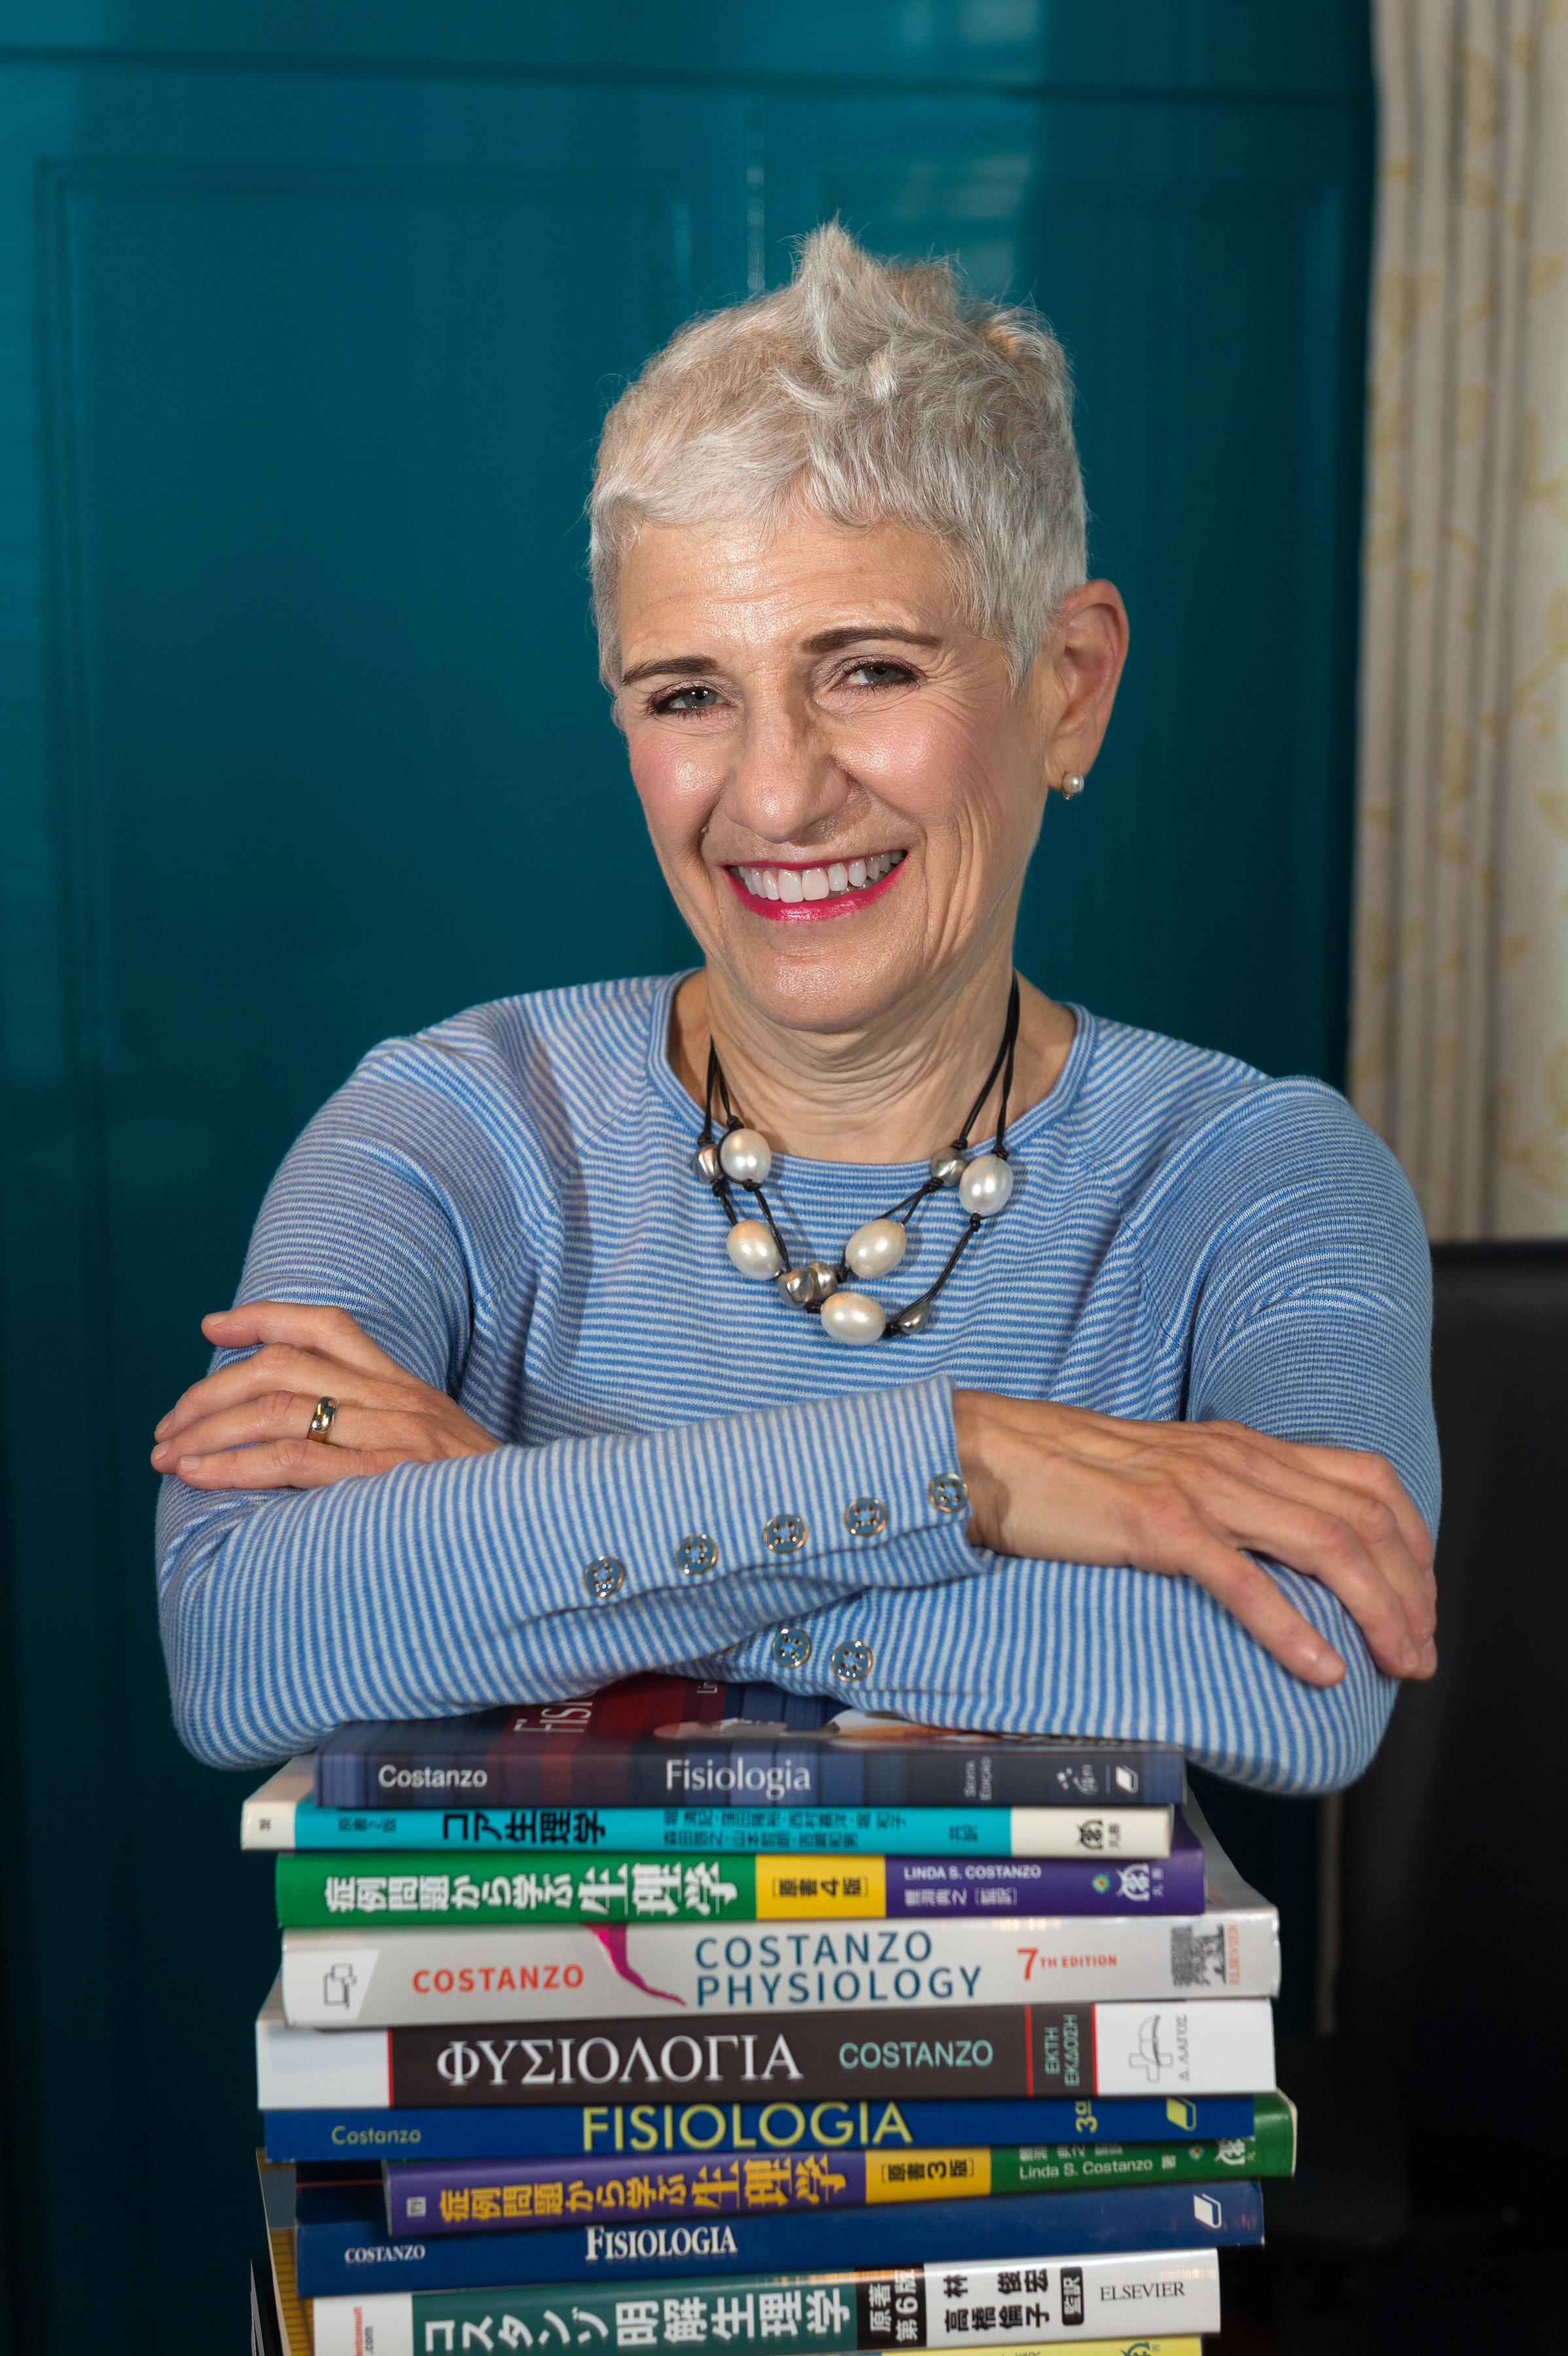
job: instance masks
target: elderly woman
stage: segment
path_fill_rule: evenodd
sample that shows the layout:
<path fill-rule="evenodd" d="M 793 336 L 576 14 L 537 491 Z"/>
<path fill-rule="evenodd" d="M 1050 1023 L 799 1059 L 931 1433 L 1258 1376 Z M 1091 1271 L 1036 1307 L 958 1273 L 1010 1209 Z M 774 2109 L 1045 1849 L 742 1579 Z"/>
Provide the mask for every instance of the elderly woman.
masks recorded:
<path fill-rule="evenodd" d="M 607 420 L 592 499 L 594 592 L 607 680 L 660 865 L 705 961 L 686 976 L 607 983 L 486 1005 L 371 1055 L 291 1151 L 262 1208 L 236 1308 L 205 1320 L 219 1363 L 158 1424 L 162 1625 L 179 1732 L 207 1761 L 259 1763 L 313 1742 L 339 1722 L 574 1695 L 651 1665 L 778 1683 L 949 1726 L 1162 1738 L 1236 1778 L 1294 1791 L 1333 1787 L 1366 1767 L 1400 1679 L 1434 1668 L 1436 1461 L 1428 1379 L 1429 1278 L 1422 1226 L 1398 1169 L 1336 1094 L 1055 1004 L 1012 971 L 1017 900 L 1049 790 L 1079 790 L 1108 725 L 1128 634 L 1116 589 L 1086 578 L 1084 511 L 1063 353 L 1037 316 L 963 298 L 945 268 L 889 269 L 824 228 L 787 289 L 692 325 L 649 364 Z"/>

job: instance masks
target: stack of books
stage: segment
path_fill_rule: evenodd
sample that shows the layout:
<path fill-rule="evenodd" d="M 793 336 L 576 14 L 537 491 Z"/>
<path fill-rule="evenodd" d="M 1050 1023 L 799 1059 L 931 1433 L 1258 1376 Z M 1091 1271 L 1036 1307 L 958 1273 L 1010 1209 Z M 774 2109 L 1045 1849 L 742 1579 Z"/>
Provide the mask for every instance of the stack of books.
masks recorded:
<path fill-rule="evenodd" d="M 1294 2114 L 1273 2089 L 1277 1916 L 1235 1876 L 1184 1794 L 1182 1756 L 1165 1746 L 944 1733 L 779 1690 L 645 1676 L 586 1698 L 435 1721 L 353 1725 L 274 1776 L 243 1808 L 244 1845 L 274 1851 L 283 1969 L 256 2024 L 263 2181 L 284 2347 L 326 2356 L 457 2356 L 467 2350 L 644 2351 L 644 2356 L 1046 2346 L 1191 2351 L 1219 2324 L 1219 2250 L 1262 2239 L 1261 2177 L 1293 2166 Z"/>

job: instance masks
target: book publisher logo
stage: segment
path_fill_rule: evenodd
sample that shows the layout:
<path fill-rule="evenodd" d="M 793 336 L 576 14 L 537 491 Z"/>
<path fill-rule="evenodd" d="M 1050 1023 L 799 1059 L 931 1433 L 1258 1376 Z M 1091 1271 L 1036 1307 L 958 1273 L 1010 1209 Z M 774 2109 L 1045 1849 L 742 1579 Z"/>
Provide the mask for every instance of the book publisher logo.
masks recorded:
<path fill-rule="evenodd" d="M 1085 2316 L 1085 2303 L 1082 2267 L 1065 2266 L 1060 2270 L 1059 2283 L 1060 2321 L 1065 2326 L 1082 2325 Z"/>
<path fill-rule="evenodd" d="M 340 2009 L 349 2014 L 353 2011 L 353 1991 L 357 1983 L 357 1976 L 352 1963 L 339 1962 L 329 1966 L 323 1977 L 323 2006 L 328 2009 Z"/>

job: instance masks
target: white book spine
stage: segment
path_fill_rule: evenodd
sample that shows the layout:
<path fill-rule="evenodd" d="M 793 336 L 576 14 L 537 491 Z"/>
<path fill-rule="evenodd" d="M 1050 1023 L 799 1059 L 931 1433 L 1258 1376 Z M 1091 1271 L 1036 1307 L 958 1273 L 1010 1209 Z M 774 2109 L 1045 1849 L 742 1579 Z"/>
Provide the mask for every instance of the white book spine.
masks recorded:
<path fill-rule="evenodd" d="M 256 1851 L 289 1851 L 295 1847 L 295 1809 L 299 1803 L 310 1801 L 313 1794 L 314 1761 L 310 1755 L 291 1761 L 243 1804 L 242 1817 L 242 1849 Z"/>
<path fill-rule="evenodd" d="M 1050 2319 L 1042 2324 L 1036 2305 L 1029 2325 L 1011 2331 L 988 2326 L 984 2345 L 1025 2350 L 1068 2340 L 1085 2356 L 1097 2349 L 1128 2350 L 1127 2329 L 1149 2321 L 1178 2328 L 1184 2339 L 1220 2329 L 1219 2276 L 1216 2252 L 1201 2249 L 1184 2252 L 1082 2256 L 1065 2260 L 961 2263 L 969 2298 L 983 2297 L 1010 2263 L 1055 2284 L 1064 2265 L 1077 2278 L 1069 2320 L 1049 2293 Z M 426 2356 L 415 2344 L 413 2294 L 321 2297 L 310 2302 L 316 2356 Z M 973 2334 L 946 2329 L 941 2277 L 948 2270 L 940 2262 L 925 2266 L 927 2329 L 922 2345 L 929 2350 L 974 2346 Z M 622 2303 L 636 2302 L 639 2293 L 660 2298 L 688 2285 L 675 2279 L 617 2287 Z M 503 2288 L 487 2297 L 487 2329 L 507 2332 L 507 2293 Z M 449 2342 L 446 2328 L 437 2322 L 427 2344 L 444 2351 Z M 1139 2329 L 1134 2343 L 1140 2351 L 1172 2346 L 1169 2340 L 1146 2339 Z M 500 2345 L 524 2345 L 520 2319 Z M 458 2325 L 449 2332 L 454 2356 L 461 2343 Z M 846 2277 L 823 2276 L 811 2280 L 845 2282 Z M 573 2285 L 574 2295 L 588 2297 L 584 2286 Z"/>
<path fill-rule="evenodd" d="M 290 2025 L 320 2028 L 465 2025 L 524 2020 L 535 2025 L 613 2016 L 667 2019 L 711 2013 L 774 2015 L 886 2008 L 887 2014 L 1047 2003 L 1274 1995 L 1280 1980 L 1275 1910 L 1260 1903 L 1195 1917 L 1000 1918 L 985 1921 L 753 1924 L 486 1929 L 288 1930 L 284 1936 L 283 2007 Z"/>

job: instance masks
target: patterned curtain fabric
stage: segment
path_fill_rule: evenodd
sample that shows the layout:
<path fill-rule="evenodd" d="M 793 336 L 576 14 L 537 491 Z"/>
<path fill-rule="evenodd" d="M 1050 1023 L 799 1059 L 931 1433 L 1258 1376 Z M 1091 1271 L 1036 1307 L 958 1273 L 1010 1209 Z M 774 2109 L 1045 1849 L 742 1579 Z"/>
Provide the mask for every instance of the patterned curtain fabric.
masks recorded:
<path fill-rule="evenodd" d="M 1374 0 L 1380 125 L 1363 582 L 1355 995 L 1350 1066 L 1353 1101 L 1399 1153 L 1434 1237 L 1568 1234 L 1568 0 Z"/>

